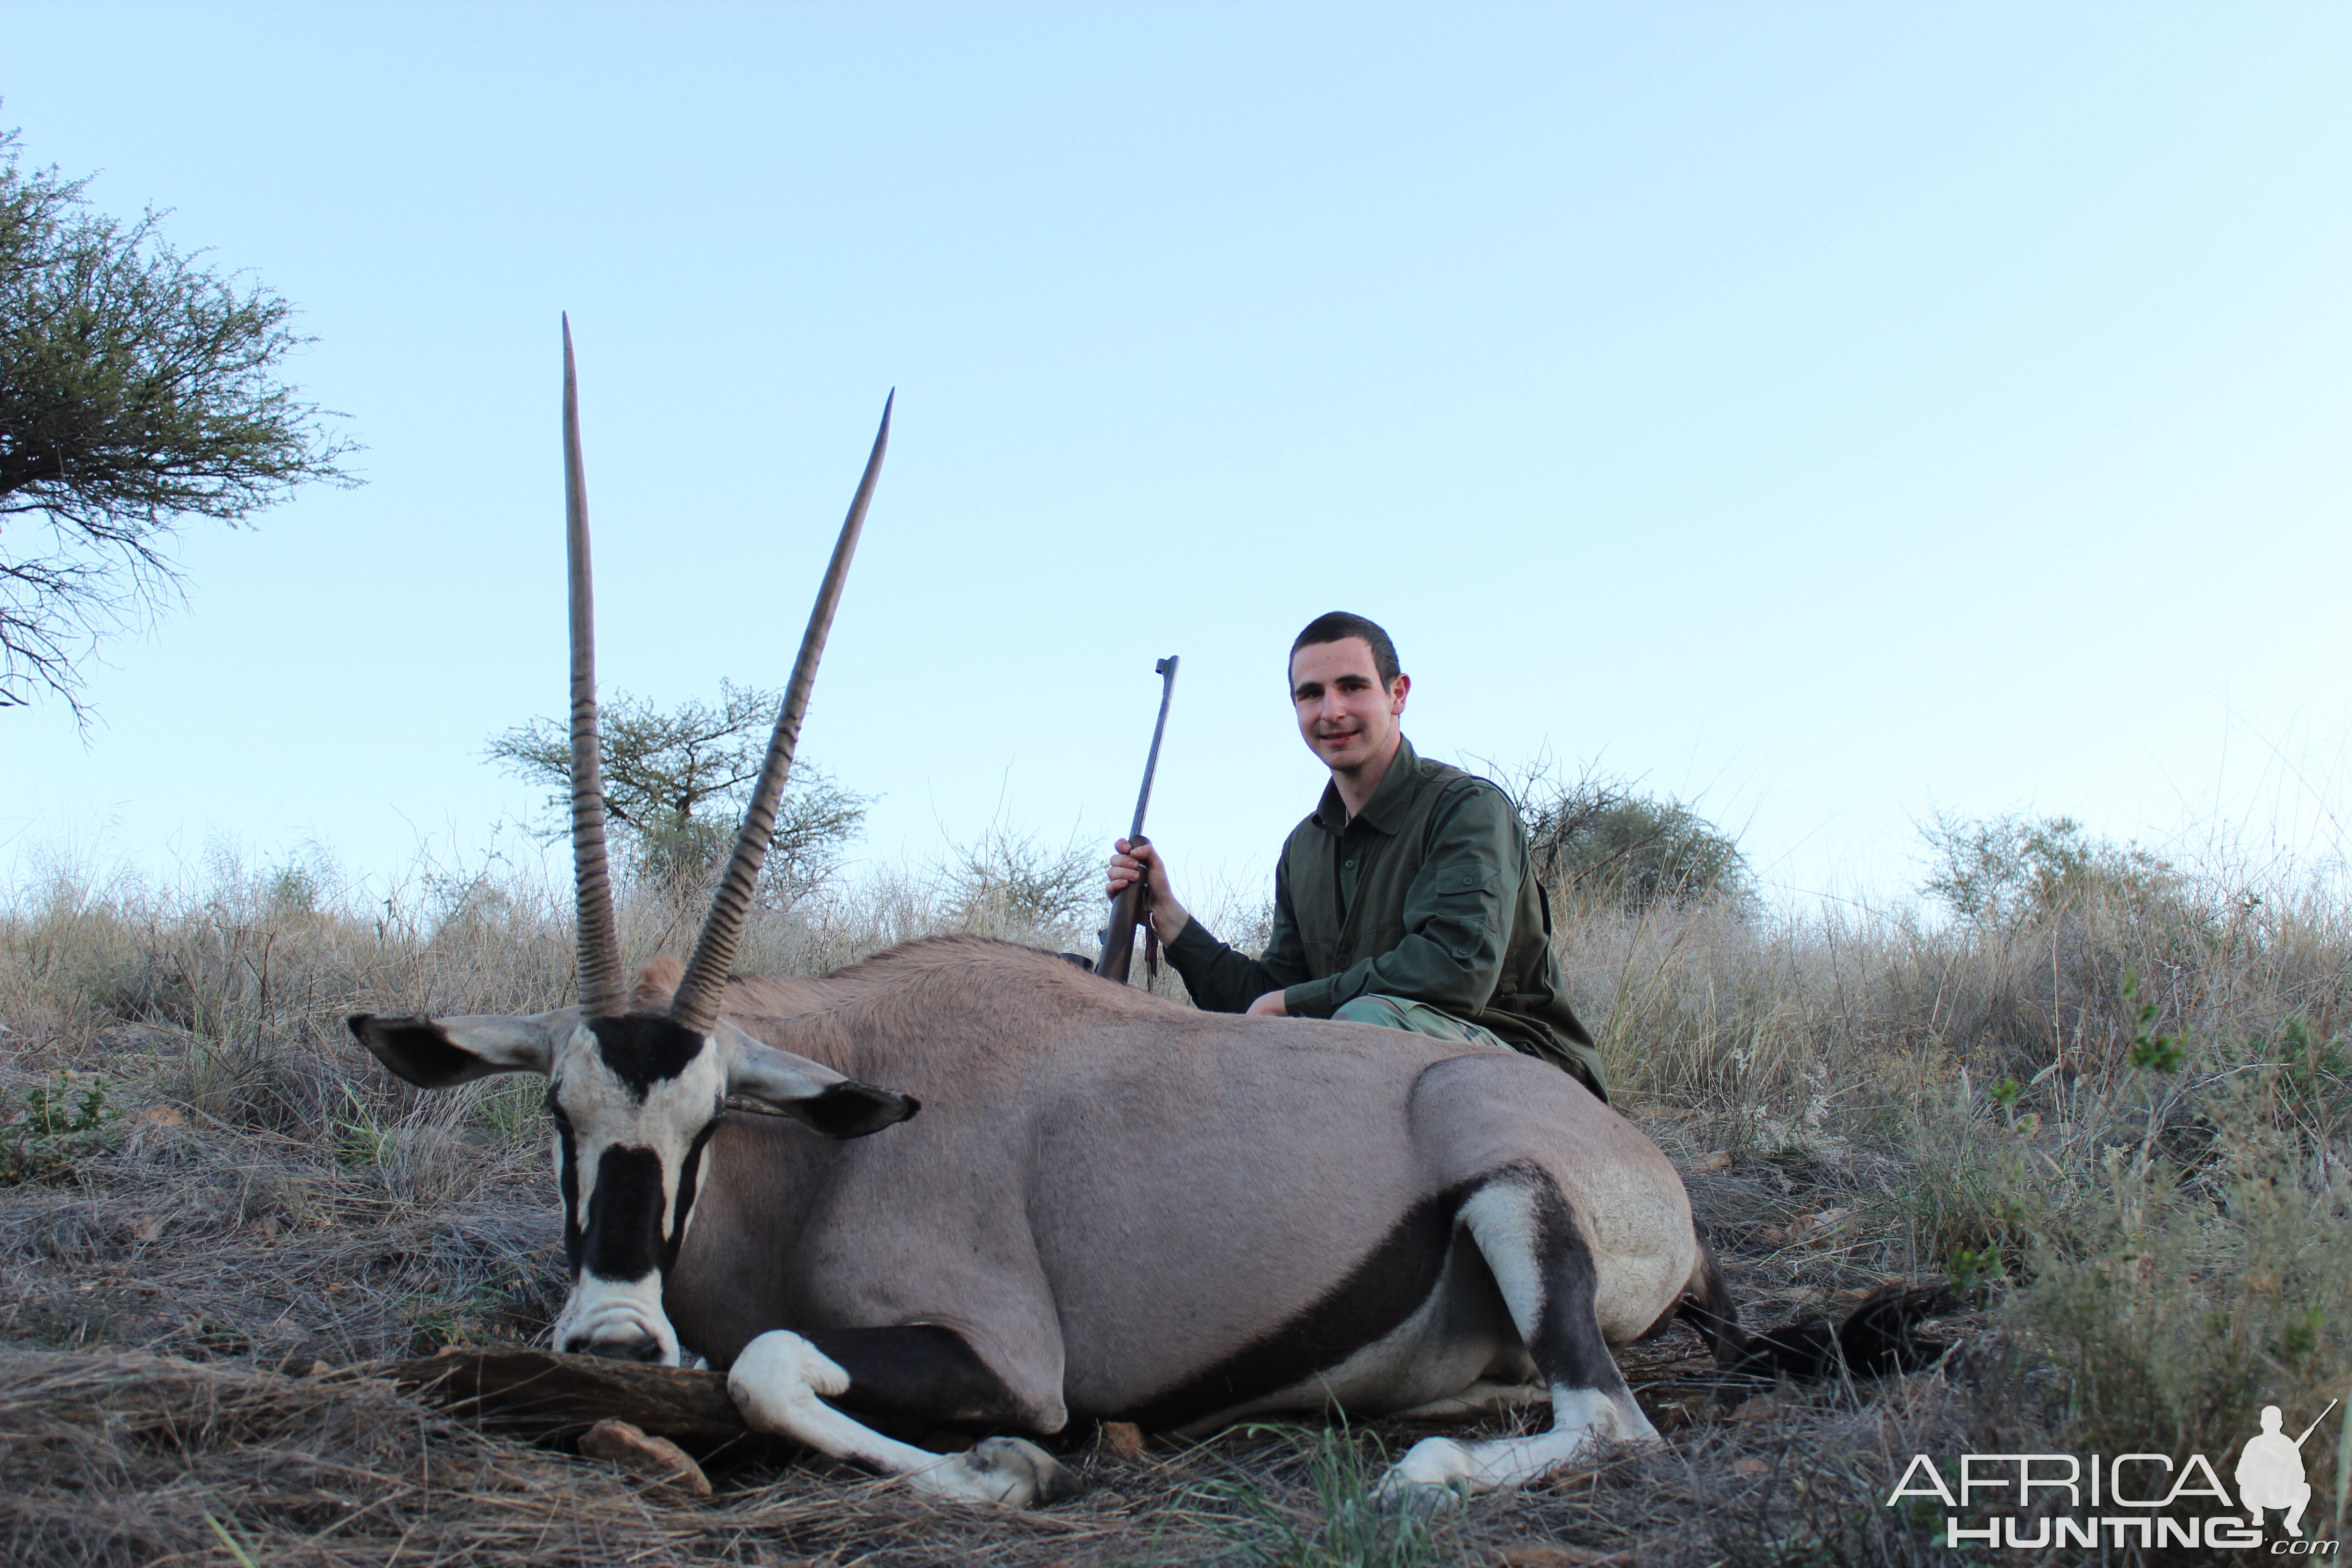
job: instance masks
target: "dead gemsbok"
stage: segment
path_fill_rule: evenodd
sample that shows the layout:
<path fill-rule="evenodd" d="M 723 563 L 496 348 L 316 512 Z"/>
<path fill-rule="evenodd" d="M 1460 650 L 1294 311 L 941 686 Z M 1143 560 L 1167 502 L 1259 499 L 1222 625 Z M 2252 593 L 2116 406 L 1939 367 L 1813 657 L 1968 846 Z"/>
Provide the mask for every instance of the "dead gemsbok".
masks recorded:
<path fill-rule="evenodd" d="M 961 936 L 914 942 L 816 981 L 729 978 L 822 647 L 885 452 L 888 407 L 831 561 L 732 858 L 688 963 L 659 959 L 625 983 L 606 872 L 593 689 L 589 548 L 568 328 L 564 405 L 570 556 L 579 1005 L 532 1017 L 354 1016 L 352 1031 L 399 1077 L 430 1089 L 509 1070 L 547 1075 L 572 1288 L 553 1332 L 558 1349 L 666 1363 L 695 1352 L 722 1369 L 747 1424 L 953 1498 L 1038 1504 L 1075 1489 L 1071 1474 L 1031 1441 L 1002 1435 L 948 1457 L 887 1437 L 871 1426 L 962 1423 L 1046 1436 L 1079 1417 L 1201 1431 L 1249 1414 L 1339 1405 L 1351 1414 L 1472 1411 L 1549 1397 L 1549 1431 L 1477 1442 L 1423 1440 L 1381 1482 L 1384 1500 L 1411 1506 L 1524 1482 L 1601 1443 L 1656 1438 L 1609 1352 L 1683 1310 L 1727 1357 L 1739 1336 L 1676 1173 L 1652 1142 L 1552 1065 L 1368 1026 L 1203 1014 L 1112 984 L 1042 952 Z M 782 1114 L 728 1110 L 730 1096 Z"/>

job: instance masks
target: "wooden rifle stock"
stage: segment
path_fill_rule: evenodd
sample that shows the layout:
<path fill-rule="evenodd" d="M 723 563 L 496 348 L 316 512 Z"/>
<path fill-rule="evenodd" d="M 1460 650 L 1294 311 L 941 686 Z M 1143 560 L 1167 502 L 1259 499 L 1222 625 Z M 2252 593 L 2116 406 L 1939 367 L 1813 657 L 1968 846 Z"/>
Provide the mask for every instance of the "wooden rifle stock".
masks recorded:
<path fill-rule="evenodd" d="M 1123 984 L 1129 982 L 1136 927 L 1149 916 L 1144 904 L 1147 889 L 1140 880 L 1122 890 L 1111 902 L 1109 922 L 1105 929 L 1102 952 L 1097 965 L 1097 973 Z"/>
<path fill-rule="evenodd" d="M 1136 926 L 1150 921 L 1149 876 L 1129 885 L 1112 900 L 1109 921 L 1104 930 L 1101 954 L 1096 967 L 1097 973 L 1124 984 L 1129 981 Z M 1129 839 L 1131 846 L 1148 843 L 1142 832 L 1179 661 L 1178 655 L 1157 661 L 1154 672 L 1163 678 L 1163 691 Z M 1157 968 L 1157 941 L 1155 933 L 1147 937 L 1147 965 L 1154 974 Z"/>

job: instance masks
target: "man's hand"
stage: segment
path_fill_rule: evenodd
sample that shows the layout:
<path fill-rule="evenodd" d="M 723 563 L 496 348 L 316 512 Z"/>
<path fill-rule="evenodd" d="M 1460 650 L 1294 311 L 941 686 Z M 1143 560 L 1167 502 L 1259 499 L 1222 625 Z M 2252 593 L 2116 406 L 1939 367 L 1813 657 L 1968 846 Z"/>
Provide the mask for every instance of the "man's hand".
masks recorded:
<path fill-rule="evenodd" d="M 1163 947 L 1172 942 L 1187 923 L 1191 916 L 1174 896 L 1169 874 L 1156 847 L 1146 841 L 1132 844 L 1123 837 L 1114 843 L 1115 855 L 1108 864 L 1107 897 L 1114 899 L 1141 877 L 1149 876 L 1151 925 Z"/>
<path fill-rule="evenodd" d="M 1245 1016 L 1288 1016 L 1285 991 L 1276 990 L 1261 995 L 1246 1009 Z"/>

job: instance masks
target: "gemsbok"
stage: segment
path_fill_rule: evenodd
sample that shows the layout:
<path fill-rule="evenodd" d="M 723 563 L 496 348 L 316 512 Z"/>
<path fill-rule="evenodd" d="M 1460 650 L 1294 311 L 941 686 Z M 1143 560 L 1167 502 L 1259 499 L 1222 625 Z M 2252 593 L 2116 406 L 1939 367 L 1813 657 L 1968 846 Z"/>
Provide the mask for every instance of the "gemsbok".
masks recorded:
<path fill-rule="evenodd" d="M 1727 1362 L 1742 1339 L 1676 1172 L 1652 1142 L 1558 1068 L 1523 1056 L 1346 1023 L 1209 1015 L 1111 983 L 1042 951 L 955 935 L 909 942 L 816 980 L 730 978 L 813 680 L 885 455 L 889 404 L 829 563 L 734 851 L 688 963 L 659 958 L 625 979 L 608 881 L 593 669 L 590 553 L 572 348 L 565 325 L 563 401 L 572 650 L 571 709 L 579 1004 L 531 1017 L 355 1015 L 352 1032 L 397 1076 L 428 1089 L 514 1070 L 545 1075 L 572 1289 L 552 1332 L 558 1350 L 673 1364 L 697 1354 L 722 1371 L 747 1425 L 952 1498 L 1030 1506 L 1076 1491 L 1072 1473 L 1028 1438 L 1097 1419 L 1190 1433 L 1266 1411 L 1465 1414 L 1549 1399 L 1551 1426 L 1532 1436 L 1419 1442 L 1381 1481 L 1382 1502 L 1414 1508 L 1527 1481 L 1596 1446 L 1656 1440 L 1609 1349 L 1685 1315 Z M 995 1430 L 966 1454 L 939 1455 L 886 1435 L 948 1423 Z"/>

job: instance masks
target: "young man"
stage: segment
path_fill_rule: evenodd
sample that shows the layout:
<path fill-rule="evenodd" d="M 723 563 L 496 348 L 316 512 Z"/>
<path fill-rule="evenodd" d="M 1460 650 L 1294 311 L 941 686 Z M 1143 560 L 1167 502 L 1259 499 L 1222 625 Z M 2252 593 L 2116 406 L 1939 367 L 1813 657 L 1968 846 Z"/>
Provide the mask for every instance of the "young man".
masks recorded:
<path fill-rule="evenodd" d="M 1312 621 L 1295 640 L 1289 665 L 1290 693 L 1302 738 L 1331 773 L 1318 807 L 1288 836 L 1276 868 L 1273 936 L 1265 955 L 1255 960 L 1215 940 L 1178 902 L 1158 847 L 1117 841 L 1108 879 L 1112 896 L 1148 873 L 1153 927 L 1197 1005 L 1207 1010 L 1334 1018 L 1504 1045 L 1556 1062 L 1606 1100 L 1598 1052 L 1566 1001 L 1550 942 L 1550 914 L 1512 803 L 1494 784 L 1417 755 L 1399 726 L 1411 684 L 1384 630 L 1361 616 L 1335 611 Z"/>

